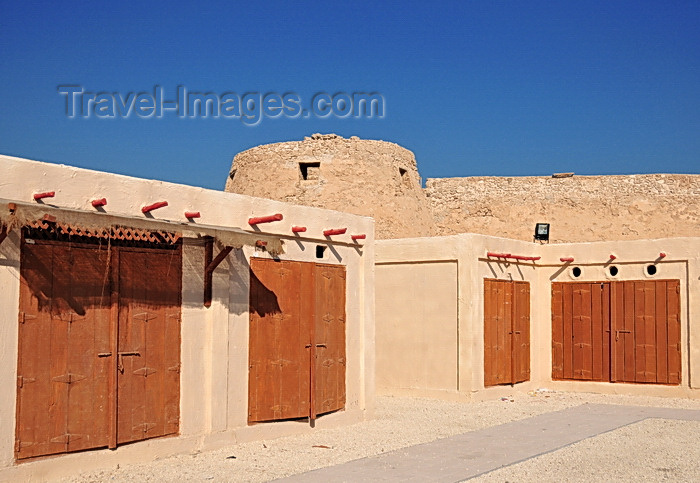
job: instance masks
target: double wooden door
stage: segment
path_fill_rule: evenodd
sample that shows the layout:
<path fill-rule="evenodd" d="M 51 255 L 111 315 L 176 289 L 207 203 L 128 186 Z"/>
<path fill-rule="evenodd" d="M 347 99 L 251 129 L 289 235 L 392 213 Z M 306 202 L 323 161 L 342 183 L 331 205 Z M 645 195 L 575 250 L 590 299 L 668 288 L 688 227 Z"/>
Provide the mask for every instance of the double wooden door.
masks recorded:
<path fill-rule="evenodd" d="M 94 245 L 51 241 L 26 240 L 22 245 L 20 296 L 16 433 L 16 455 L 17 459 L 102 447 L 114 447 L 119 444 L 175 433 L 179 427 L 179 393 L 181 253 L 180 247 L 166 250 L 120 247 L 101 248 Z"/>
<path fill-rule="evenodd" d="M 490 279 L 484 279 L 484 386 L 520 383 L 530 379 L 530 291 L 528 282 Z"/>
<path fill-rule="evenodd" d="M 637 383 L 680 384 L 681 378 L 680 282 L 676 280 L 602 282 L 560 282 L 552 284 L 552 379 Z"/>
<path fill-rule="evenodd" d="M 345 266 L 254 258 L 251 260 L 250 307 L 249 384 L 249 422 L 304 418 L 314 419 L 321 414 L 344 408 L 346 396 L 345 387 Z"/>

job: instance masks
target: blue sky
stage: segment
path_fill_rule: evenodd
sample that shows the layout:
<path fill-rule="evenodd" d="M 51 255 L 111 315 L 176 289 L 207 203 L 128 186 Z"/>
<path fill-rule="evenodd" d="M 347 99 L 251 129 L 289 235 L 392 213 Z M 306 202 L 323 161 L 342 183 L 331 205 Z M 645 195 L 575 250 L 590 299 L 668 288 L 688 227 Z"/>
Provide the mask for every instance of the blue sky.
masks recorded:
<path fill-rule="evenodd" d="M 700 173 L 700 2 L 616 1 L 557 2 L 545 1 L 376 2 L 219 2 L 201 6 L 184 2 L 113 2 L 100 7 L 82 3 L 0 2 L 0 153 L 118 173 L 222 189 L 233 155 L 258 144 L 299 139 L 316 132 L 393 141 L 415 152 L 422 177 L 545 175 L 572 170 L 579 174 L 613 174 L 657 172 Z M 66 117 L 65 97 L 56 91 L 59 85 L 78 85 L 89 92 L 136 93 L 162 86 L 167 97 L 174 98 L 178 85 L 198 92 L 275 93 L 296 92 L 306 104 L 317 93 L 380 92 L 385 98 L 384 118 L 264 118 L 254 127 L 232 118 L 128 117 L 101 118 Z"/>

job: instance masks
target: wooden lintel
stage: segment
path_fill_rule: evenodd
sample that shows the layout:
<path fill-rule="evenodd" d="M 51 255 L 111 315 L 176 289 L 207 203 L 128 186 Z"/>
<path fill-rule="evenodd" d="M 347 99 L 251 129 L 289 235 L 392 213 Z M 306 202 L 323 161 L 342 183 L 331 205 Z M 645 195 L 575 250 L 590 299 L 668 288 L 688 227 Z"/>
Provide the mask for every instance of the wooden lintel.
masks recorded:
<path fill-rule="evenodd" d="M 228 255 L 232 251 L 233 247 L 229 246 L 224 247 L 214 259 L 213 254 L 214 239 L 210 237 L 205 237 L 204 282 L 204 307 L 211 307 L 212 297 L 213 273 L 216 268 Z"/>

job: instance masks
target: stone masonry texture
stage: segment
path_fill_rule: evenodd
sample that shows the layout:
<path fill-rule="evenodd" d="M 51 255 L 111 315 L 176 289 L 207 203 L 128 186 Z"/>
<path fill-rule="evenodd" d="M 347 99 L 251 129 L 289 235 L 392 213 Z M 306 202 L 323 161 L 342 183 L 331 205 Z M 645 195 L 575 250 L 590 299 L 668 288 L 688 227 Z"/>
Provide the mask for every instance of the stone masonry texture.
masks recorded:
<path fill-rule="evenodd" d="M 375 217 L 377 239 L 447 235 L 469 232 L 522 240 L 532 240 L 536 223 L 550 223 L 552 243 L 664 238 L 700 235 L 700 175 L 660 174 L 636 175 L 550 177 L 476 177 L 428 179 L 423 190 L 413 152 L 393 143 L 352 137 L 348 139 L 332 134 L 315 134 L 301 141 L 285 142 L 259 146 L 235 155 L 226 187 L 227 191 Z"/>

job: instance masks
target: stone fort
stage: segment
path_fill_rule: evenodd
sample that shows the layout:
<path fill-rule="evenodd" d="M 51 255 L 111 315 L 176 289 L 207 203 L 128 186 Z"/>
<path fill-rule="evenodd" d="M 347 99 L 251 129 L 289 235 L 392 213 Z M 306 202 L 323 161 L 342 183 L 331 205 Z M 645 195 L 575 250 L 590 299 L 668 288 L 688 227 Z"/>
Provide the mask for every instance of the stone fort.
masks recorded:
<path fill-rule="evenodd" d="M 381 239 L 421 237 L 473 233 L 523 240 L 532 240 L 535 223 L 551 223 L 551 241 L 555 243 L 627 240 L 696 236 L 700 233 L 700 175 L 666 174 L 584 176 L 569 174 L 557 176 L 428 178 L 423 189 L 415 157 L 411 151 L 391 142 L 342 137 L 334 134 L 315 134 L 300 141 L 284 142 L 258 146 L 234 156 L 225 191 L 369 216 L 376 220 L 376 238 Z"/>

